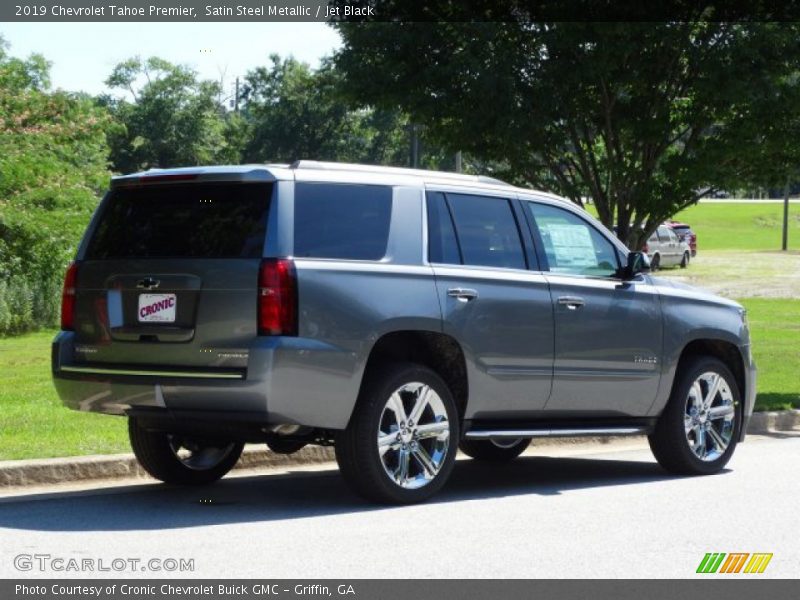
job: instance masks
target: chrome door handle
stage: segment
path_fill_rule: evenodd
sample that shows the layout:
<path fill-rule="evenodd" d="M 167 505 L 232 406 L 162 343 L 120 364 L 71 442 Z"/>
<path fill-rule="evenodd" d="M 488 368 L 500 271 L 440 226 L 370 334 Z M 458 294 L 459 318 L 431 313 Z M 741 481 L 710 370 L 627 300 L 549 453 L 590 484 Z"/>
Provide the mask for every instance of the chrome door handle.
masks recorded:
<path fill-rule="evenodd" d="M 570 310 L 575 310 L 585 305 L 585 301 L 583 298 L 575 296 L 563 296 L 558 298 L 558 304 L 565 306 Z"/>
<path fill-rule="evenodd" d="M 477 290 L 468 288 L 449 288 L 447 292 L 448 296 L 456 299 L 461 302 L 467 302 L 474 299 L 478 297 L 478 293 Z"/>

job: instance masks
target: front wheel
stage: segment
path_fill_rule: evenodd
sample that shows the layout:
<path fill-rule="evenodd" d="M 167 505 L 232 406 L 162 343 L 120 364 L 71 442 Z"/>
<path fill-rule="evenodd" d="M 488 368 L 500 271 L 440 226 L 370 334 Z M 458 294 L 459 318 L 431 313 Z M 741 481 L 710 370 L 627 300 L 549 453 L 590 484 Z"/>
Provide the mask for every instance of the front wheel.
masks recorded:
<path fill-rule="evenodd" d="M 167 483 L 183 485 L 199 485 L 211 483 L 221 478 L 231 470 L 238 460 L 243 450 L 243 443 L 193 439 L 176 435 L 146 430 L 139 425 L 134 417 L 129 417 L 129 437 L 133 451 L 139 463 L 153 477 Z"/>
<path fill-rule="evenodd" d="M 512 460 L 519 456 L 530 444 L 530 438 L 516 438 L 512 439 L 462 440 L 459 447 L 462 452 L 473 459 L 485 461 L 498 462 L 504 462 Z"/>
<path fill-rule="evenodd" d="M 689 265 L 690 259 L 690 255 L 688 251 L 684 253 L 684 254 L 680 264 L 680 268 L 685 268 Z"/>
<path fill-rule="evenodd" d="M 440 490 L 448 478 L 454 466 L 459 429 L 458 415 L 450 389 L 435 372 L 423 366 L 412 364 L 392 364 L 376 369 L 367 377 L 350 423 L 335 439 L 336 458 L 345 481 L 356 493 L 370 500 L 386 503 L 407 504 L 424 501 Z"/>
<path fill-rule="evenodd" d="M 679 474 L 693 475 L 712 474 L 721 471 L 730 459 L 735 448 L 740 434 L 742 409 L 740 391 L 730 370 L 717 358 L 700 356 L 692 358 L 685 362 L 677 375 L 669 402 L 648 439 L 651 448 L 659 464 L 668 471 Z"/>

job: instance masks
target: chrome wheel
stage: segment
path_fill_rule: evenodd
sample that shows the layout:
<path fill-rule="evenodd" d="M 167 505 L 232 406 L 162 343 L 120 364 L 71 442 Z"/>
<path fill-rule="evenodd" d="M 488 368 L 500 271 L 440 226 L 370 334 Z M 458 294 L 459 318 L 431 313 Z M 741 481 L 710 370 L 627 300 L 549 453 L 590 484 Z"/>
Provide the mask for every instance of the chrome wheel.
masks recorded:
<path fill-rule="evenodd" d="M 689 390 L 685 404 L 684 421 L 685 436 L 691 450 L 696 457 L 706 462 L 714 461 L 724 454 L 730 444 L 734 434 L 736 412 L 733 394 L 730 386 L 723 376 L 710 370 L 696 378 Z"/>
<path fill-rule="evenodd" d="M 169 446 L 176 458 L 186 467 L 192 470 L 199 471 L 205 471 L 213 468 L 222 463 L 234 450 L 237 444 L 231 443 L 226 445 L 218 446 L 203 445 L 191 440 L 181 438 L 170 434 L 168 437 Z"/>
<path fill-rule="evenodd" d="M 377 447 L 385 474 L 397 485 L 406 489 L 418 489 L 430 483 L 438 474 L 445 463 L 450 444 L 450 424 L 444 402 L 431 386 L 418 382 L 404 384 L 391 394 L 384 407 L 380 417 L 377 434 Z"/>

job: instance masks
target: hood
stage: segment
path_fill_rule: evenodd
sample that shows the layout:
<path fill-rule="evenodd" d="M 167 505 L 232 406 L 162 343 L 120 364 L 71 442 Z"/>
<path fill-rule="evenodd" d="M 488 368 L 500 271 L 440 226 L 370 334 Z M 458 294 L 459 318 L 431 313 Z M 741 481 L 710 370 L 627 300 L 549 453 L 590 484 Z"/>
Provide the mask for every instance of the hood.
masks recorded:
<path fill-rule="evenodd" d="M 742 309 L 742 305 L 735 301 L 712 293 L 702 288 L 692 286 L 670 278 L 659 277 L 648 275 L 651 283 L 657 287 L 659 292 L 664 295 L 684 297 L 726 306 Z"/>

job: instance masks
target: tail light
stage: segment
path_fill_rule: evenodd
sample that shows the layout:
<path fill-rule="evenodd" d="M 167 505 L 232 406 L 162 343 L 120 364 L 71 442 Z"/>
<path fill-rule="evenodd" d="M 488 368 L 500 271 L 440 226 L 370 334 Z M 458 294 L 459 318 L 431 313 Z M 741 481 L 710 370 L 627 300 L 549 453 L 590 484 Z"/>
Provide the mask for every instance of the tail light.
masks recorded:
<path fill-rule="evenodd" d="M 271 335 L 296 336 L 298 331 L 297 306 L 298 302 L 296 273 L 293 261 L 288 259 L 264 259 L 260 265 L 258 299 L 258 335 Z"/>
<path fill-rule="evenodd" d="M 61 330 L 70 331 L 74 330 L 74 320 L 76 289 L 76 284 L 78 264 L 72 261 L 66 270 L 62 292 L 61 315 Z"/>
<path fill-rule="evenodd" d="M 648 254 L 649 254 L 649 247 L 647 243 L 646 242 L 643 246 L 642 251 L 643 253 Z"/>

